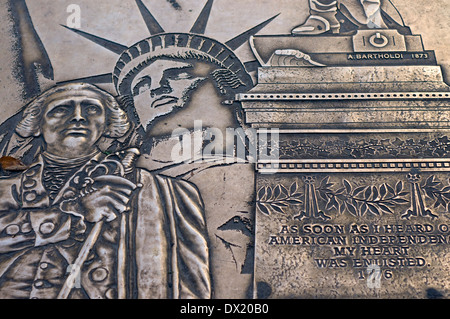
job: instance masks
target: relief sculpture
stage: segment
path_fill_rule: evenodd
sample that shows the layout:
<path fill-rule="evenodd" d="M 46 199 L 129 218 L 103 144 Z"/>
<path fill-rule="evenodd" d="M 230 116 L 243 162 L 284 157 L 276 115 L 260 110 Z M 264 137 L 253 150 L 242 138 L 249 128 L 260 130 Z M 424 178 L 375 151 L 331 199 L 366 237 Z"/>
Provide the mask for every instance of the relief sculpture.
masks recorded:
<path fill-rule="evenodd" d="M 47 0 L 0 0 L 1 53 L 0 66 L 0 92 L 4 98 L 0 106 L 0 293 L 1 299 L 148 299 L 425 298 L 450 296 L 450 205 L 449 114 L 450 89 L 446 81 L 450 66 L 444 44 L 430 49 L 420 33 L 421 23 L 432 11 L 441 12 L 439 5 L 417 4 L 426 16 L 414 17 L 410 1 L 402 0 L 298 0 L 270 2 L 210 0 L 198 1 L 136 0 L 60 1 L 50 6 Z M 444 18 L 432 25 L 448 29 Z M 427 34 L 438 46 L 437 35 Z"/>
<path fill-rule="evenodd" d="M 233 38 L 226 45 L 204 35 L 213 2 L 207 2 L 189 33 L 166 33 L 142 1 L 135 2 L 152 36 L 129 47 L 65 26 L 70 30 L 119 55 L 116 65 L 111 67 L 113 73 L 61 82 L 38 96 L 3 124 L 2 146 L 4 157 L 19 161 L 20 165 L 3 171 L 2 192 L 5 240 L 1 281 L 3 298 L 92 298 L 181 298 L 211 298 L 213 294 L 210 265 L 210 239 L 207 234 L 205 208 L 201 194 L 195 185 L 180 178 L 160 175 L 156 172 L 184 164 L 177 162 L 159 165 L 155 171 L 150 152 L 154 149 L 153 125 L 157 120 L 189 106 L 192 94 L 203 84 L 211 83 L 218 98 L 218 107 L 226 109 L 232 119 L 242 124 L 242 109 L 234 101 L 235 94 L 247 91 L 254 84 L 242 62 L 232 51 L 246 43 L 247 39 L 268 24 L 272 18 Z M 252 244 L 248 243 L 243 271 L 250 272 Z M 116 97 L 93 84 L 112 83 L 117 93 Z M 236 231 L 232 221 L 223 220 L 217 231 Z M 235 254 L 229 247 L 236 246 L 216 234 L 236 262 Z M 234 216 L 245 225 L 251 223 L 246 217 Z M 203 109 L 213 108 L 209 101 L 203 104 Z"/>
<path fill-rule="evenodd" d="M 133 297 L 162 298 L 208 298 L 211 294 L 208 247 L 205 235 L 204 210 L 200 195 L 194 185 L 181 181 L 176 181 L 135 168 L 134 158 L 140 154 L 132 149 L 107 155 L 97 147 L 101 138 L 118 139 L 127 133 L 130 126 L 128 118 L 111 95 L 91 85 L 83 84 L 66 84 L 49 90 L 28 105 L 16 130 L 19 135 L 39 139 L 42 144 L 36 161 L 20 175 L 2 180 L 2 227 L 4 231 L 2 265 L 2 298 L 35 298 L 78 297 L 101 298 Z M 81 289 L 74 289 L 73 283 L 63 282 L 69 266 L 79 268 Z M 150 247 L 158 254 L 149 257 L 145 251 Z M 89 251 L 84 260 L 79 257 L 85 250 Z M 118 257 L 122 264 L 115 264 Z"/>
<path fill-rule="evenodd" d="M 238 95 L 247 117 L 247 123 L 258 130 L 258 134 L 274 135 L 273 129 L 278 129 L 276 142 L 270 145 L 271 153 L 279 155 L 274 159 L 258 158 L 256 182 L 256 218 L 254 298 L 271 298 L 425 298 L 437 291 L 440 296 L 448 296 L 448 278 L 442 270 L 447 268 L 450 239 L 448 229 L 448 158 L 446 151 L 449 88 L 432 51 L 426 51 L 420 37 L 412 33 L 391 1 L 313 1 L 309 2 L 309 14 L 303 23 L 292 30 L 290 35 L 255 35 L 250 40 L 252 51 L 262 66 L 258 71 L 258 83 L 249 92 Z M 424 281 L 431 273 L 438 274 L 440 280 Z M 376 270 L 379 281 L 375 286 L 371 281 Z"/>

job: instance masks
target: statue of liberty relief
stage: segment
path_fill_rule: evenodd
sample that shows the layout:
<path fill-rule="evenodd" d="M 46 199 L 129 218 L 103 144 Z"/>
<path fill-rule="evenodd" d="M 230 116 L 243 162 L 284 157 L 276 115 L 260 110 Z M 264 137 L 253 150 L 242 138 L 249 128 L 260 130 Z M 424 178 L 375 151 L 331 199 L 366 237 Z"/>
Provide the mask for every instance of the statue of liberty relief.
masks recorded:
<path fill-rule="evenodd" d="M 310 10 L 310 14 L 306 21 L 292 30 L 292 34 L 297 35 L 317 35 L 327 33 L 331 33 L 335 34 L 342 33 L 342 22 L 338 20 L 337 15 L 339 12 L 359 29 L 380 29 L 395 28 L 401 30 L 407 29 L 406 32 L 409 32 L 409 28 L 400 25 L 385 12 L 382 7 L 384 3 L 382 0 L 309 0 Z M 394 7 L 395 11 L 399 12 Z M 392 7 L 392 3 L 389 1 Z"/>
<path fill-rule="evenodd" d="M 152 36 L 128 47 L 77 30 L 73 31 L 118 54 L 118 60 L 112 74 L 81 79 L 58 85 L 41 94 L 18 113 L 11 128 L 11 137 L 0 143 L 3 154 L 20 158 L 29 166 L 26 170 L 0 179 L 0 298 L 78 299 L 85 298 L 151 298 L 166 299 L 209 298 L 213 296 L 210 261 L 210 249 L 204 201 L 197 186 L 181 178 L 164 175 L 136 164 L 138 156 L 150 150 L 156 119 L 169 117 L 192 106 L 192 95 L 202 89 L 214 91 L 220 106 L 238 114 L 239 106 L 232 103 L 235 94 L 248 91 L 253 84 L 245 66 L 233 52 L 274 18 L 268 20 L 223 44 L 203 35 L 212 4 L 210 0 L 189 33 L 166 33 L 140 1 L 136 1 Z M 113 83 L 119 96 L 114 96 L 92 84 Z"/>
<path fill-rule="evenodd" d="M 148 161 L 145 165 L 150 170 L 161 169 L 160 164 L 146 156 L 163 148 L 166 140 L 174 130 L 179 128 L 179 122 L 183 122 L 182 126 L 192 131 L 194 120 L 202 120 L 204 126 L 219 128 L 225 132 L 226 128 L 244 126 L 241 104 L 234 102 L 235 95 L 250 90 L 254 85 L 250 72 L 255 71 L 258 66 L 257 61 L 241 61 L 234 51 L 248 43 L 249 38 L 257 33 L 275 19 L 277 15 L 266 20 L 223 43 L 205 35 L 214 0 L 208 0 L 194 24 L 188 32 L 166 32 L 141 0 L 135 0 L 151 36 L 131 46 L 124 45 L 77 29 L 66 28 L 118 55 L 118 59 L 110 74 L 95 75 L 75 81 L 95 84 L 105 83 L 114 85 L 119 100 L 135 126 L 133 134 L 116 141 L 116 144 L 139 144 L 141 152 Z M 172 164 L 172 160 L 162 156 L 164 161 Z M 202 99 L 198 96 L 205 96 L 209 100 Z"/>

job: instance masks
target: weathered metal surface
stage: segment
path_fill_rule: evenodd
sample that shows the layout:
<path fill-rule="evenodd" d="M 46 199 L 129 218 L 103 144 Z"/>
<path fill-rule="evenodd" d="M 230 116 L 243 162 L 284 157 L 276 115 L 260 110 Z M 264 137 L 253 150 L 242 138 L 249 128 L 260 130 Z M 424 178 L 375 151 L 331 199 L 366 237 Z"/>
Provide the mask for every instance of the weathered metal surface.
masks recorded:
<path fill-rule="evenodd" d="M 449 176 L 449 102 L 448 5 L 445 0 L 414 4 L 405 0 L 388 1 L 324 0 L 256 1 L 126 0 L 90 1 L 2 0 L 0 4 L 1 53 L 0 70 L 1 115 L 0 144 L 2 170 L 0 182 L 0 298 L 181 298 L 420 298 L 449 296 L 450 195 Z"/>

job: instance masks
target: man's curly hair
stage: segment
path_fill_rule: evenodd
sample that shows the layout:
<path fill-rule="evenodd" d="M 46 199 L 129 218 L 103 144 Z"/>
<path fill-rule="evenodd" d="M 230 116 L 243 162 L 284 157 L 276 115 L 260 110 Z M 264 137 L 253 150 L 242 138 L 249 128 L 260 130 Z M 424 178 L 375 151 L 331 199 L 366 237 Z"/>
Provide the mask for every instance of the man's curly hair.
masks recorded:
<path fill-rule="evenodd" d="M 40 95 L 32 101 L 24 108 L 22 118 L 17 125 L 15 130 L 18 135 L 24 138 L 40 135 L 40 129 L 42 118 L 44 114 L 45 108 L 50 98 L 56 94 L 64 92 L 71 93 L 69 92 L 78 93 L 84 91 L 94 92 L 100 96 L 105 107 L 107 123 L 107 130 L 103 135 L 112 138 L 118 138 L 124 136 L 130 128 L 130 123 L 127 114 L 122 110 L 117 101 L 111 94 L 93 85 L 86 83 L 69 83 L 55 86 Z"/>

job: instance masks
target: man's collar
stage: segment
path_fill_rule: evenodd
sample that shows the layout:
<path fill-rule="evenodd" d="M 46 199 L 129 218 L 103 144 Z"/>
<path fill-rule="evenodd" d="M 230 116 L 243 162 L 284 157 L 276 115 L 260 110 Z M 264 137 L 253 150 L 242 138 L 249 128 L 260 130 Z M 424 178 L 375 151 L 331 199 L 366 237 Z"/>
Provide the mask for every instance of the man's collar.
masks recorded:
<path fill-rule="evenodd" d="M 36 161 L 26 170 L 22 174 L 22 208 L 42 208 L 50 206 L 50 199 L 47 191 L 43 185 L 44 158 L 42 154 L 39 154 Z M 91 165 L 95 162 L 100 162 L 106 155 L 100 152 L 98 152 L 90 158 L 77 172 L 68 178 L 68 179 L 62 187 L 53 201 L 53 204 L 60 202 L 69 191 L 71 182 L 77 175 L 85 169 L 87 165 Z"/>

